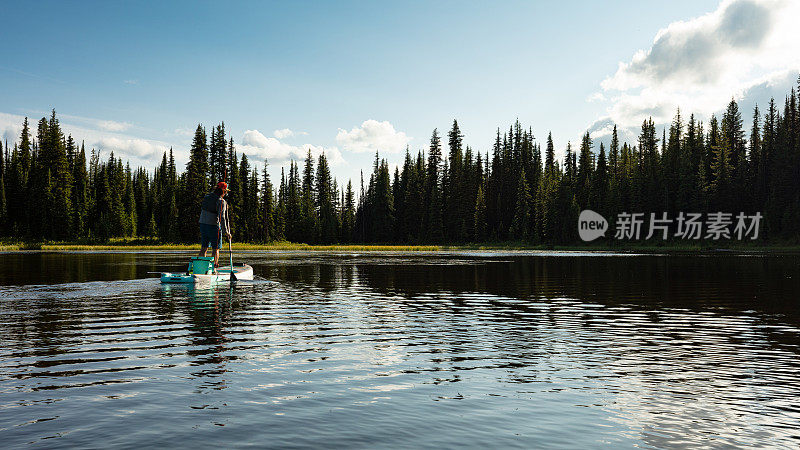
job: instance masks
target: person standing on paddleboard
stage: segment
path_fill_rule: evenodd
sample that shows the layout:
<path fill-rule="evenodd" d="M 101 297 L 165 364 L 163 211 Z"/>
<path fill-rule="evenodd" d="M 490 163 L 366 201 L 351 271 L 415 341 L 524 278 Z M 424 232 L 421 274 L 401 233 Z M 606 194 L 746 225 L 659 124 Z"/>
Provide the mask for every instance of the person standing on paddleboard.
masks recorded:
<path fill-rule="evenodd" d="M 213 247 L 214 267 L 218 267 L 219 253 L 221 238 L 224 234 L 230 243 L 231 235 L 227 203 L 224 198 L 228 191 L 228 186 L 226 182 L 220 180 L 217 184 L 214 190 L 205 196 L 202 202 L 199 223 L 201 234 L 201 248 L 199 256 L 205 257 L 209 244 Z"/>

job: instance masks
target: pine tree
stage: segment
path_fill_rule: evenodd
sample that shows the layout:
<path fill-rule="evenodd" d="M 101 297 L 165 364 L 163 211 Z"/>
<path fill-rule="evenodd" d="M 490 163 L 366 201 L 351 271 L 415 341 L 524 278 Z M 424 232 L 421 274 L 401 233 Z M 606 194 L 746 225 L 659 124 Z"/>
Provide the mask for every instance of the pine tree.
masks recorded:
<path fill-rule="evenodd" d="M 28 183 L 25 187 L 25 194 L 29 201 L 25 203 L 26 209 L 25 219 L 29 235 L 36 239 L 43 239 L 50 238 L 53 220 L 52 172 L 55 162 L 49 147 L 50 142 L 47 118 L 42 117 L 38 122 L 36 136 L 32 146 L 30 172 Z"/>
<path fill-rule="evenodd" d="M 514 147 L 514 127 L 510 126 L 507 134 L 503 136 L 503 140 L 501 156 L 500 214 L 498 236 L 503 239 L 507 238 L 510 226 L 513 219 L 520 166 L 517 151 Z"/>
<path fill-rule="evenodd" d="M 460 130 L 457 122 L 455 119 L 451 129 L 448 133 L 449 155 L 447 179 L 445 187 L 447 193 L 444 202 L 445 211 L 444 220 L 446 238 L 451 241 L 466 241 L 466 218 L 472 219 L 472 214 L 467 215 L 466 206 L 466 197 L 468 193 L 465 177 L 466 168 L 462 150 L 463 135 Z"/>
<path fill-rule="evenodd" d="M 228 206 L 229 219 L 233 234 L 237 236 L 241 236 L 241 230 L 239 230 L 243 211 L 242 204 L 243 189 L 239 167 L 239 159 L 235 147 L 233 139 L 231 137 L 228 142 L 227 165 L 227 181 L 229 189 L 226 199 Z"/>
<path fill-rule="evenodd" d="M 395 176 L 396 180 L 393 184 L 393 196 L 395 204 L 395 239 L 399 242 L 408 242 L 410 238 L 409 225 L 409 216 L 411 212 L 407 203 L 410 199 L 408 193 L 412 176 L 412 170 L 413 163 L 410 154 L 409 148 L 407 146 L 402 171 L 398 174 L 396 169 Z"/>
<path fill-rule="evenodd" d="M 108 164 L 107 162 L 108 171 L 110 206 L 110 214 L 111 229 L 108 237 L 121 236 L 128 236 L 130 226 L 130 217 L 127 212 L 126 197 L 126 174 L 122 164 L 121 158 L 117 159 L 112 151 Z"/>
<path fill-rule="evenodd" d="M 560 175 L 560 170 L 554 162 L 544 173 L 536 190 L 536 200 L 538 214 L 535 221 L 536 233 L 543 242 L 554 243 L 557 237 L 557 225 L 559 222 L 558 211 L 556 205 L 558 198 L 558 186 Z M 552 146 L 552 139 L 548 138 L 548 143 L 547 152 L 550 153 Z"/>
<path fill-rule="evenodd" d="M 249 226 L 250 230 L 249 242 L 258 241 L 263 239 L 263 210 L 260 206 L 260 200 L 261 192 L 258 174 L 258 170 L 253 166 L 249 177 L 251 189 L 247 192 L 247 202 Z"/>
<path fill-rule="evenodd" d="M 68 170 L 71 175 L 74 170 L 75 157 L 77 156 L 77 149 L 76 144 L 73 138 L 70 133 L 67 138 L 65 143 L 66 147 L 66 157 L 68 166 Z"/>
<path fill-rule="evenodd" d="M 702 188 L 702 197 L 701 202 L 704 212 L 710 212 L 709 207 L 709 203 L 712 195 L 714 181 L 714 173 L 712 168 L 716 153 L 719 149 L 721 137 L 720 136 L 719 126 L 717 118 L 712 114 L 709 123 L 709 129 L 705 137 L 704 148 L 701 157 L 701 161 L 699 169 L 699 175 Z"/>
<path fill-rule="evenodd" d="M 183 186 L 179 211 L 179 225 L 181 240 L 187 242 L 192 242 L 199 238 L 199 232 L 196 224 L 201 202 L 206 194 L 210 191 L 208 180 L 208 149 L 205 129 L 198 123 L 194 136 L 189 157 L 183 179 Z"/>
<path fill-rule="evenodd" d="M 301 190 L 297 164 L 292 160 L 290 167 L 287 192 L 288 192 L 287 199 L 286 230 L 286 236 L 290 241 L 297 242 L 302 241 L 301 218 Z"/>
<path fill-rule="evenodd" d="M 723 137 L 729 145 L 731 165 L 733 169 L 737 174 L 745 169 L 746 150 L 745 135 L 742 118 L 735 100 L 731 100 L 722 119 L 722 129 Z"/>
<path fill-rule="evenodd" d="M 618 133 L 616 124 L 614 124 L 613 128 L 611 141 L 609 151 L 609 174 L 612 179 L 619 177 L 619 159 L 620 155 L 619 150 L 620 150 L 619 143 Z"/>
<path fill-rule="evenodd" d="M 319 222 L 319 241 L 324 244 L 335 243 L 337 239 L 339 226 L 334 204 L 336 193 L 332 186 L 332 181 L 327 159 L 324 153 L 319 156 L 317 165 L 316 186 L 316 208 L 318 212 Z"/>
<path fill-rule="evenodd" d="M 39 185 L 43 188 L 38 193 L 41 197 L 43 207 L 48 208 L 52 208 L 55 203 L 54 188 L 53 190 L 54 182 L 52 175 L 52 170 L 49 168 L 44 168 L 45 174 L 43 178 L 43 184 Z M 47 220 L 37 222 L 35 229 L 39 232 L 34 236 L 47 239 L 54 237 L 54 223 L 52 222 L 53 210 L 51 209 L 46 213 Z"/>
<path fill-rule="evenodd" d="M 676 215 L 679 209 L 678 205 L 684 201 L 679 194 L 681 182 L 680 178 L 682 171 L 682 162 L 686 160 L 683 151 L 683 122 L 680 113 L 680 109 L 678 109 L 669 129 L 669 140 L 662 141 L 664 150 L 662 156 L 662 166 L 661 170 L 662 174 L 663 186 L 662 204 L 667 212 L 672 217 Z"/>
<path fill-rule="evenodd" d="M 632 207 L 639 211 L 653 211 L 662 210 L 663 204 L 656 199 L 662 198 L 660 189 L 661 183 L 660 158 L 658 150 L 658 144 L 659 140 L 656 136 L 654 121 L 650 118 L 643 122 L 639 137 L 638 158 L 638 167 L 633 181 L 636 198 Z"/>
<path fill-rule="evenodd" d="M 112 209 L 113 205 L 109 172 L 113 158 L 113 153 L 111 156 L 111 162 L 104 164 L 95 163 L 96 170 L 94 178 L 93 187 L 95 191 L 94 196 L 95 200 L 92 215 L 93 218 L 92 223 L 94 225 L 93 234 L 99 240 L 104 241 L 114 236 L 114 225 L 112 222 Z M 98 156 L 93 155 L 93 160 Z"/>
<path fill-rule="evenodd" d="M 309 148 L 304 164 L 302 183 L 300 217 L 300 238 L 301 242 L 310 243 L 316 242 L 318 237 L 318 227 L 317 212 L 315 206 L 316 201 L 314 179 L 314 159 Z"/>
<path fill-rule="evenodd" d="M 238 201 L 237 205 L 238 215 L 237 226 L 232 237 L 238 241 L 246 241 L 250 240 L 253 231 L 250 226 L 252 222 L 250 217 L 252 213 L 249 203 L 249 193 L 252 188 L 249 177 L 250 167 L 247 156 L 243 153 L 241 157 L 240 164 L 236 171 L 238 172 L 239 188 L 237 191 L 238 197 Z"/>
<path fill-rule="evenodd" d="M 227 164 L 227 155 L 225 128 L 224 122 L 212 128 L 209 146 L 209 177 L 212 184 L 225 180 L 228 167 Z"/>
<path fill-rule="evenodd" d="M 516 203 L 514 211 L 514 217 L 510 229 L 510 234 L 512 238 L 524 241 L 529 239 L 532 227 L 531 212 L 531 197 L 530 192 L 523 168 L 520 173 L 520 178 L 518 182 L 518 188 L 516 198 Z"/>
<path fill-rule="evenodd" d="M 765 114 L 762 135 L 761 153 L 758 184 L 757 191 L 764 200 L 763 204 L 766 212 L 772 205 L 772 187 L 770 182 L 774 155 L 775 153 L 777 118 L 778 113 L 775 105 L 774 98 L 772 98 Z M 767 219 L 768 226 L 772 220 Z"/>
<path fill-rule="evenodd" d="M 277 240 L 278 235 L 276 231 L 275 220 L 275 213 L 273 187 L 267 169 L 267 163 L 265 159 L 262 175 L 262 194 L 261 205 L 263 221 L 261 239 L 265 242 L 271 242 Z"/>
<path fill-rule="evenodd" d="M 598 212 L 602 215 L 607 216 L 608 210 L 607 203 L 609 180 L 604 144 L 601 143 L 597 160 L 597 164 L 592 177 L 588 206 Z"/>
<path fill-rule="evenodd" d="M 498 127 L 492 150 L 491 167 L 488 174 L 487 197 L 487 223 L 489 238 L 495 240 L 499 238 L 502 225 L 501 221 L 502 171 L 502 144 L 499 129 Z"/>
<path fill-rule="evenodd" d="M 134 212 L 136 219 L 135 224 L 137 232 L 136 234 L 142 236 L 147 236 L 148 223 L 152 215 L 151 211 L 152 205 L 152 196 L 150 195 L 149 188 L 150 183 L 147 171 L 140 166 L 133 175 L 133 188 L 135 204 Z"/>
<path fill-rule="evenodd" d="M 794 89 L 785 99 L 783 115 L 776 113 L 774 135 L 771 139 L 769 154 L 771 162 L 770 175 L 770 192 L 767 204 L 765 218 L 767 219 L 770 236 L 788 238 L 796 236 L 797 228 L 797 223 L 800 219 L 797 204 L 800 200 L 796 189 L 797 163 L 797 154 L 798 148 L 793 144 L 796 140 L 794 135 L 798 132 L 792 128 L 796 125 L 797 107 Z M 769 117 L 765 124 L 765 128 L 770 128 Z M 765 144 L 769 140 L 765 137 Z"/>
<path fill-rule="evenodd" d="M 743 121 L 736 102 L 732 99 L 727 108 L 721 122 L 722 144 L 726 146 L 725 150 L 730 168 L 729 192 L 726 194 L 730 197 L 725 205 L 730 208 L 736 206 L 731 203 L 735 198 L 737 203 L 747 209 L 750 202 L 751 191 L 744 189 L 747 177 L 746 144 L 744 137 Z"/>
<path fill-rule="evenodd" d="M 7 183 L 10 189 L 7 193 L 7 209 L 11 232 L 15 236 L 24 236 L 28 234 L 28 209 L 25 195 L 30 168 L 31 158 L 31 153 L 30 130 L 27 116 L 23 123 L 23 128 L 21 132 L 19 146 L 15 145 L 12 155 L 11 163 L 9 171 L 9 179 Z"/>
<path fill-rule="evenodd" d="M 766 200 L 766 193 L 765 189 L 766 181 L 764 171 L 765 167 L 762 160 L 761 119 L 758 104 L 754 108 L 753 119 L 749 143 L 750 144 L 748 168 L 748 177 L 747 184 L 753 187 L 753 206 L 757 208 L 759 205 L 763 205 Z"/>
<path fill-rule="evenodd" d="M 593 173 L 593 156 L 591 150 L 593 145 L 588 131 L 583 135 L 580 150 L 580 155 L 578 159 L 577 177 L 576 192 L 579 206 L 583 209 L 587 205 L 590 197 L 591 181 Z"/>
<path fill-rule="evenodd" d="M 476 198 L 474 217 L 474 240 L 477 242 L 483 242 L 487 240 L 487 235 L 486 201 L 483 186 L 479 185 Z"/>
<path fill-rule="evenodd" d="M 171 147 L 168 155 L 164 152 L 161 163 L 157 168 L 154 177 L 154 196 L 157 202 L 153 207 L 159 238 L 165 242 L 177 242 L 179 234 L 178 224 L 176 222 L 178 214 L 177 202 L 178 190 L 178 182 L 173 152 Z"/>
<path fill-rule="evenodd" d="M 278 191 L 278 201 L 275 216 L 275 234 L 274 239 L 277 241 L 286 240 L 286 225 L 287 203 L 287 190 L 285 174 L 283 167 L 281 169 L 281 176 L 280 185 Z"/>
<path fill-rule="evenodd" d="M 528 185 L 530 190 L 531 200 L 532 227 L 531 232 L 531 240 L 537 242 L 541 240 L 536 225 L 536 218 L 540 213 L 537 202 L 535 201 L 537 188 L 543 175 L 543 164 L 541 148 L 540 144 L 533 144 L 533 134 L 531 129 L 529 129 L 528 136 L 528 140 L 531 144 L 533 150 L 532 163 L 527 165 L 531 171 L 525 170 L 528 177 Z"/>
<path fill-rule="evenodd" d="M 355 213 L 355 197 L 351 181 L 348 181 L 345 196 L 343 208 L 342 231 L 343 240 L 348 241 L 354 241 Z"/>
<path fill-rule="evenodd" d="M 150 218 L 145 227 L 143 236 L 151 238 L 157 236 L 157 227 L 154 216 L 151 212 Z"/>
<path fill-rule="evenodd" d="M 73 167 L 73 182 L 74 184 L 72 192 L 73 198 L 73 224 L 72 228 L 76 237 L 84 237 L 88 236 L 88 228 L 86 223 L 89 206 L 89 181 L 86 166 L 86 157 L 84 144 L 82 144 L 80 150 L 74 160 Z"/>
<path fill-rule="evenodd" d="M 470 226 L 468 234 L 470 240 L 474 242 L 478 234 L 485 237 L 487 235 L 486 200 L 486 179 L 484 169 L 485 166 L 482 154 L 477 151 L 477 156 L 469 171 L 471 176 L 469 182 L 470 195 L 475 197 L 469 202 L 468 206 L 471 212 L 468 216 Z M 478 204 L 478 191 L 483 191 L 481 194 L 483 204 L 479 208 L 482 209 L 481 220 L 476 222 L 475 217 L 475 212 L 479 209 Z M 475 226 L 480 226 L 482 230 L 477 230 Z"/>
<path fill-rule="evenodd" d="M 677 211 L 696 211 L 700 210 L 699 192 L 701 191 L 699 176 L 699 172 L 702 156 L 702 137 L 701 124 L 696 121 L 693 113 L 689 118 L 680 151 L 678 176 L 679 182 L 678 187 L 676 204 L 675 206 Z"/>
<path fill-rule="evenodd" d="M 428 242 L 441 242 L 443 238 L 443 225 L 440 168 L 442 162 L 441 143 L 437 129 L 434 129 L 430 143 L 426 173 L 425 200 L 426 209 L 425 224 L 425 233 L 423 239 Z"/>
<path fill-rule="evenodd" d="M 53 176 L 52 193 L 53 202 L 50 206 L 53 220 L 48 238 L 54 238 L 62 240 L 72 238 L 72 232 L 71 227 L 73 223 L 72 218 L 72 176 L 67 153 L 66 142 L 54 109 L 52 110 L 50 119 L 48 124 L 47 149 L 50 153 L 49 157 Z"/>
<path fill-rule="evenodd" d="M 388 164 L 385 160 L 382 160 L 374 176 L 373 191 L 370 196 L 372 201 L 372 241 L 384 243 L 390 242 L 393 238 L 394 234 L 394 207 L 391 186 Z"/>
<path fill-rule="evenodd" d="M 723 119 L 720 134 L 721 140 L 714 150 L 712 166 L 713 181 L 711 185 L 712 199 L 719 211 L 728 211 L 733 207 L 734 197 L 733 187 L 735 148 L 737 142 L 731 142 L 731 139 L 737 139 L 729 128 L 732 124 L 730 120 Z"/>
<path fill-rule="evenodd" d="M 246 242 L 257 240 L 260 234 L 261 209 L 258 201 L 259 189 L 258 176 L 256 170 L 251 168 L 247 155 L 243 153 L 238 168 L 240 188 L 237 192 L 239 196 L 238 218 L 237 227 L 234 234 L 235 239 Z"/>
<path fill-rule="evenodd" d="M 136 208 L 136 200 L 134 194 L 134 188 L 131 169 L 129 164 L 127 163 L 125 173 L 125 192 L 124 196 L 125 218 L 125 224 L 124 233 L 126 237 L 136 236 L 137 232 L 137 224 L 138 218 Z"/>

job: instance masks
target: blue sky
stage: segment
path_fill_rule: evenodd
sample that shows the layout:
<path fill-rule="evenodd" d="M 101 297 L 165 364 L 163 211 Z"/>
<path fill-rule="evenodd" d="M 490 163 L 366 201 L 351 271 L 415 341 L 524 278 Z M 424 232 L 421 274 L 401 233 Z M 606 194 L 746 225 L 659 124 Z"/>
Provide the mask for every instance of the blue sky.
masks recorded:
<path fill-rule="evenodd" d="M 434 127 L 444 133 L 457 118 L 470 146 L 483 153 L 489 149 L 497 126 L 505 129 L 516 117 L 542 141 L 551 130 L 559 150 L 589 129 L 601 141 L 612 122 L 632 130 L 649 114 L 666 123 L 677 98 L 702 115 L 718 110 L 732 95 L 747 103 L 749 96 L 778 92 L 797 75 L 797 37 L 781 17 L 797 10 L 792 1 L 770 0 L 692 1 L 660 2 L 274 2 L 12 2 L 3 6 L 0 77 L 0 134 L 12 140 L 18 133 L 22 115 L 37 119 L 55 107 L 67 132 L 106 153 L 113 150 L 134 165 L 154 166 L 165 148 L 173 146 L 180 162 L 185 160 L 193 130 L 199 122 L 209 128 L 222 120 L 241 150 L 257 161 L 268 158 L 274 175 L 292 157 L 311 150 L 329 154 L 336 177 L 357 181 L 359 169 L 369 169 L 376 148 L 393 163 L 400 163 L 406 144 L 413 150 L 425 148 Z M 733 63 L 755 59 L 770 62 L 737 69 Z"/>

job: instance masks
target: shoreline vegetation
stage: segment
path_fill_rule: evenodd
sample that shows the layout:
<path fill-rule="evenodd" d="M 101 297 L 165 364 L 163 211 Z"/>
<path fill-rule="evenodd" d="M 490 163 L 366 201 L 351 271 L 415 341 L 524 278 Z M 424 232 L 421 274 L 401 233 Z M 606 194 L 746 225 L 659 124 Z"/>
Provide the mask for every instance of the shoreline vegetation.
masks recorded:
<path fill-rule="evenodd" d="M 621 243 L 617 241 L 574 244 L 568 245 L 533 245 L 522 242 L 507 242 L 453 245 L 406 245 L 384 244 L 344 244 L 316 245 L 283 241 L 266 244 L 232 243 L 233 251 L 256 251 L 279 252 L 307 251 L 312 252 L 438 252 L 461 251 L 574 251 L 623 252 L 680 252 L 699 253 L 732 251 L 741 252 L 764 252 L 775 253 L 800 252 L 800 243 L 787 241 L 773 242 L 709 241 L 671 241 L 661 242 L 649 241 Z M 200 248 L 199 244 L 186 244 L 166 243 L 145 239 L 127 239 L 121 238 L 102 243 L 90 242 L 0 242 L 0 252 L 29 251 L 146 251 L 153 250 L 176 251 L 196 251 Z"/>

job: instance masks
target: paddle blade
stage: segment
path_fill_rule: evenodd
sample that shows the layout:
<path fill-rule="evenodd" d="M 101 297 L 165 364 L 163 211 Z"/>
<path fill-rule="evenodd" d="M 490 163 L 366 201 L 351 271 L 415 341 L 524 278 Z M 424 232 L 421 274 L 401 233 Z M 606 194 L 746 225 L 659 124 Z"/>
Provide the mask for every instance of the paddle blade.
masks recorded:
<path fill-rule="evenodd" d="M 230 240 L 229 241 L 229 245 L 230 265 L 231 274 L 230 277 L 231 281 L 237 281 L 236 275 L 235 275 L 234 271 L 232 255 L 232 244 Z"/>

